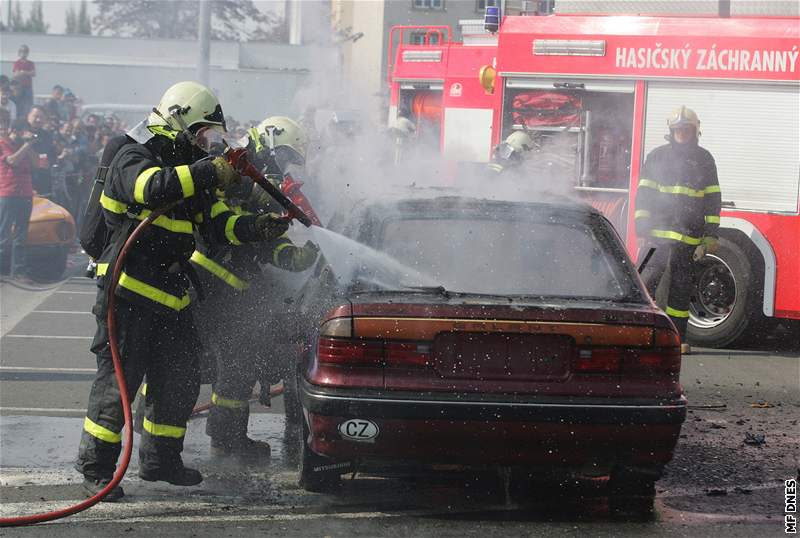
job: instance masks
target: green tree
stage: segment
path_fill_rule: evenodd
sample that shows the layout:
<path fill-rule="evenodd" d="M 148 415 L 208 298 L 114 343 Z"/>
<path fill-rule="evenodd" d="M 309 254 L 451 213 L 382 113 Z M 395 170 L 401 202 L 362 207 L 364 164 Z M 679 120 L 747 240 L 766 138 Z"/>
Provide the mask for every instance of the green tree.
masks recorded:
<path fill-rule="evenodd" d="M 71 4 L 67 10 L 65 18 L 65 34 L 77 34 L 77 14 L 72 4 Z"/>
<path fill-rule="evenodd" d="M 77 33 L 87 35 L 91 35 L 92 31 L 90 18 L 88 14 L 88 5 L 87 0 L 81 0 L 81 2 L 77 18 Z"/>
<path fill-rule="evenodd" d="M 87 0 L 81 0 L 79 11 L 76 12 L 73 5 L 71 4 L 66 13 L 66 34 L 76 34 L 91 35 L 91 21 L 88 15 Z"/>
<path fill-rule="evenodd" d="M 93 0 L 100 13 L 93 18 L 94 27 L 98 35 L 108 34 L 118 36 L 126 36 L 151 38 L 197 39 L 199 5 L 198 0 L 173 0 L 168 2 L 163 0 Z M 256 8 L 252 0 L 204 0 L 212 2 L 212 39 L 243 41 L 255 39 L 279 40 L 282 35 L 282 21 L 277 15 L 265 13 Z"/>
<path fill-rule="evenodd" d="M 8 30 L 14 32 L 19 32 L 26 31 L 26 24 L 24 20 L 19 2 L 14 4 L 11 0 L 9 0 L 10 4 L 8 27 Z"/>
<path fill-rule="evenodd" d="M 32 4 L 28 19 L 25 25 L 25 31 L 35 33 L 47 33 L 49 25 L 44 22 L 43 9 L 41 0 L 35 0 Z"/>

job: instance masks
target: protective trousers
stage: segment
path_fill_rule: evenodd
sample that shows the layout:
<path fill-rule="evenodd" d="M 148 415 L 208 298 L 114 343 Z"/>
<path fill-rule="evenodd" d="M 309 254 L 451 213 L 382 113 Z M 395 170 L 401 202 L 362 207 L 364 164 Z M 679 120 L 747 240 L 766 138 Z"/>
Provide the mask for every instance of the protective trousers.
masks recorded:
<path fill-rule="evenodd" d="M 681 342 L 685 341 L 689 315 L 690 302 L 693 284 L 693 253 L 696 247 L 677 241 L 665 241 L 646 245 L 640 252 L 639 265 L 650 248 L 655 248 L 654 253 L 641 275 L 651 297 L 655 298 L 660 283 L 665 274 L 669 274 L 668 296 L 665 310 L 675 325 L 680 335 Z"/>
<path fill-rule="evenodd" d="M 221 284 L 209 292 L 207 298 L 199 307 L 200 332 L 204 345 L 213 346 L 216 352 L 216 377 L 212 385 L 212 403 L 206 425 L 206 432 L 216 444 L 236 443 L 246 437 L 249 418 L 249 403 L 256 381 L 260 379 L 259 346 L 262 342 L 257 336 L 263 329 L 264 314 L 259 307 L 252 289 L 242 292 Z"/>
<path fill-rule="evenodd" d="M 177 312 L 173 315 L 162 315 L 143 307 L 117 297 L 115 310 L 119 349 L 129 397 L 132 402 L 145 374 L 148 381 L 142 437 L 139 454 L 141 470 L 148 472 L 168 471 L 182 466 L 181 456 L 187 422 L 199 393 L 199 373 L 198 360 L 200 345 L 190 311 Z M 121 448 L 121 432 L 124 422 L 119 390 L 115 377 L 109 342 L 108 324 L 104 313 L 105 290 L 101 288 L 98 294 L 98 302 L 94 310 L 97 321 L 97 330 L 90 350 L 97 355 L 97 373 L 90 394 L 76 468 L 87 477 L 95 479 L 112 477 Z"/>

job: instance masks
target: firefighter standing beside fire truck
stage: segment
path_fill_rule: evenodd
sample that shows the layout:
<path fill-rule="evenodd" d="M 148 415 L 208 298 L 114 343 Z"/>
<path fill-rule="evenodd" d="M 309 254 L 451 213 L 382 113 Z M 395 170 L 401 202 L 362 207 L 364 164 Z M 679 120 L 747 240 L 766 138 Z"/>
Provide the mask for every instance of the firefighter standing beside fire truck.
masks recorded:
<path fill-rule="evenodd" d="M 667 121 L 669 129 L 668 144 L 655 148 L 646 158 L 637 188 L 635 219 L 640 257 L 644 257 L 652 246 L 656 249 L 642 276 L 652 297 L 669 267 L 670 280 L 666 311 L 680 333 L 683 353 L 690 353 L 690 346 L 685 343 L 693 278 L 692 265 L 706 254 L 715 252 L 718 247 L 717 231 L 720 223 L 721 195 L 715 162 L 711 154 L 698 145 L 700 122 L 695 112 L 682 105 L 670 115 Z"/>

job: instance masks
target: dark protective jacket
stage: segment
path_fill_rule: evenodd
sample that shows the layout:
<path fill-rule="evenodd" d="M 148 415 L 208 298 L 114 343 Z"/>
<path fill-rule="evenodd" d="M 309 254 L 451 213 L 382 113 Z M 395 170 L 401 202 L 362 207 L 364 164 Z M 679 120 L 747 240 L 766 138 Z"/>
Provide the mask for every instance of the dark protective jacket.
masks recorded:
<path fill-rule="evenodd" d="M 249 280 L 261 273 L 259 263 L 271 264 L 279 268 L 290 271 L 302 271 L 307 267 L 298 267 L 295 262 L 295 250 L 299 248 L 284 234 L 273 241 L 236 246 L 230 243 L 218 244 L 211 241 L 199 240 L 195 251 L 191 256 L 190 260 L 197 268 L 214 276 L 219 281 L 236 290 L 243 291 L 249 287 Z M 247 216 L 254 215 L 240 206 L 231 205 L 230 209 L 234 214 Z"/>
<path fill-rule="evenodd" d="M 635 200 L 635 219 L 637 236 L 672 241 L 678 241 L 691 245 L 700 245 L 704 236 L 716 237 L 720 221 L 721 195 L 715 162 L 711 154 L 698 145 L 696 139 L 693 143 L 679 144 L 673 142 L 656 148 L 648 155 L 641 173 Z"/>
<path fill-rule="evenodd" d="M 217 201 L 210 192 L 216 183 L 214 168 L 209 159 L 188 165 L 168 162 L 154 151 L 155 147 L 149 142 L 145 145 L 136 143 L 125 146 L 118 152 L 110 166 L 108 177 L 100 199 L 109 229 L 116 230 L 128 226 L 130 219 L 143 220 L 153 210 L 174 202 L 175 206 L 157 219 L 140 237 L 128 256 L 117 289 L 118 294 L 133 302 L 168 313 L 182 310 L 189 305 L 189 259 L 195 249 L 195 232 L 220 242 L 238 244 L 259 240 L 254 224 L 255 216 L 236 215 L 221 201 Z M 98 261 L 98 278 L 111 271 L 109 265 L 115 262 L 119 242 L 111 240 Z"/>

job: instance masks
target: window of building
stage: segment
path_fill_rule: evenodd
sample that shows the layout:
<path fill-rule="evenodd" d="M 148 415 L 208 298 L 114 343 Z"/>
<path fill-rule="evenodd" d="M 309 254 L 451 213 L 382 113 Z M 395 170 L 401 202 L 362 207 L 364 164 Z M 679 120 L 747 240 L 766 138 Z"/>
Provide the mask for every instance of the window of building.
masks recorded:
<path fill-rule="evenodd" d="M 435 10 L 444 10 L 444 0 L 412 0 L 412 6 L 414 9 Z"/>
<path fill-rule="evenodd" d="M 410 33 L 409 38 L 409 44 L 414 45 L 425 45 L 426 34 L 428 38 L 428 44 L 433 45 L 439 45 L 439 40 L 440 34 L 436 32 L 430 32 L 421 31 Z"/>
<path fill-rule="evenodd" d="M 476 0 L 476 4 L 475 11 L 478 13 L 484 13 L 487 1 L 485 0 Z"/>

